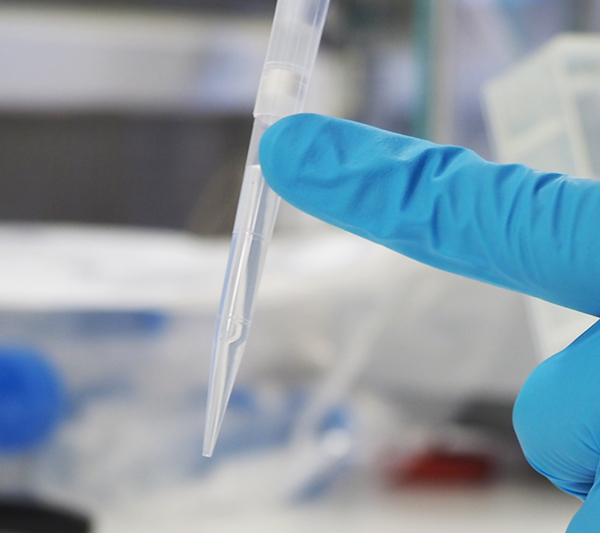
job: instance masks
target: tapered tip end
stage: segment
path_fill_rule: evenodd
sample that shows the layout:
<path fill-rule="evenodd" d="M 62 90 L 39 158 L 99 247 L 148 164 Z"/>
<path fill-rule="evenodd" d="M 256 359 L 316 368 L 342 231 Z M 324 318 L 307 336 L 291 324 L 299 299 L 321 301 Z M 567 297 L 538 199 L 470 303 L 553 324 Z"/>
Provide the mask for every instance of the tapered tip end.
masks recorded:
<path fill-rule="evenodd" d="M 220 320 L 217 329 L 217 333 L 213 356 L 209 386 L 203 449 L 203 455 L 207 457 L 212 456 L 225 414 L 244 350 L 249 327 L 249 321 L 229 316 L 226 320 Z"/>
<path fill-rule="evenodd" d="M 216 438 L 209 439 L 207 434 L 204 439 L 202 455 L 205 457 L 212 457 L 214 450 L 216 442 Z"/>

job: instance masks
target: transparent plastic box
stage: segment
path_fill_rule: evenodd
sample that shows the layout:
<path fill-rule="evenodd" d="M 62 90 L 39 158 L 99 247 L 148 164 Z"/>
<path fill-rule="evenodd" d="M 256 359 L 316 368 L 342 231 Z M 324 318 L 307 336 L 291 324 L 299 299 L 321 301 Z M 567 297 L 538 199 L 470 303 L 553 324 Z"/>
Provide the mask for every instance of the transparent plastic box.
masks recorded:
<path fill-rule="evenodd" d="M 521 163 L 542 171 L 559 172 L 585 178 L 600 179 L 600 104 L 600 37 L 592 34 L 564 34 L 554 39 L 541 49 L 486 85 L 484 95 L 490 127 L 498 161 L 502 163 Z M 595 322 L 596 318 L 539 300 L 530 298 L 530 306 L 534 332 L 539 343 L 540 354 L 544 359 L 561 350 Z"/>

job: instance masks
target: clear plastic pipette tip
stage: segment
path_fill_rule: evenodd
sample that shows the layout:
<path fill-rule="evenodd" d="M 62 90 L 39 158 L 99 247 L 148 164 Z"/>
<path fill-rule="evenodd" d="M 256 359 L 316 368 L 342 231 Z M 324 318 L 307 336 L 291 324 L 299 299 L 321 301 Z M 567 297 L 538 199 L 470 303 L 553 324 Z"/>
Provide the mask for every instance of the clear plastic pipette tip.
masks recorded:
<path fill-rule="evenodd" d="M 277 4 L 267 54 L 254 109 L 255 120 L 249 148 L 246 168 L 235 221 L 234 233 L 213 353 L 203 451 L 204 456 L 212 455 L 246 344 L 255 296 L 258 288 L 267 247 L 271 237 L 280 199 L 265 183 L 259 163 L 259 146 L 262 135 L 269 125 L 280 118 L 303 111 L 306 95 L 306 89 L 314 64 L 330 0 L 277 0 Z"/>
<path fill-rule="evenodd" d="M 219 322 L 213 356 L 213 367 L 211 371 L 211 379 L 209 387 L 208 404 L 203 446 L 203 455 L 207 457 L 212 456 L 240 364 L 245 346 L 249 322 L 243 319 L 230 317 Z"/>

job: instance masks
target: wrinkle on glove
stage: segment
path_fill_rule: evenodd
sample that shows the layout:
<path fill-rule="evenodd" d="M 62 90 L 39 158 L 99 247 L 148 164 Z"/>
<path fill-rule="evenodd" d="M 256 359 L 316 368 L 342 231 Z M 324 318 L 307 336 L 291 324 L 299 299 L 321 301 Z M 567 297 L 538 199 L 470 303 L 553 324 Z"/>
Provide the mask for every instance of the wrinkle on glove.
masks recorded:
<path fill-rule="evenodd" d="M 270 186 L 288 202 L 318 218 L 434 267 L 537 297 L 600 317 L 600 182 L 562 175 L 538 172 L 521 165 L 500 165 L 486 162 L 471 151 L 456 147 L 442 146 L 347 121 L 314 115 L 293 115 L 276 123 L 264 133 L 259 151 L 263 173 Z M 560 488 L 586 501 L 569 526 L 568 533 L 592 533 L 600 530 L 600 321 L 563 351 L 541 364 L 528 378 L 516 402 L 513 417 L 516 432 L 526 457 L 532 466 Z"/>
<path fill-rule="evenodd" d="M 320 219 L 381 244 L 419 261 L 447 271 L 538 297 L 551 302 L 600 317 L 600 182 L 538 172 L 521 165 L 503 165 L 487 162 L 471 151 L 454 146 L 442 146 L 348 121 L 303 113 L 282 119 L 266 131 L 261 142 L 260 157 L 263 173 L 270 186 L 289 203 Z"/>

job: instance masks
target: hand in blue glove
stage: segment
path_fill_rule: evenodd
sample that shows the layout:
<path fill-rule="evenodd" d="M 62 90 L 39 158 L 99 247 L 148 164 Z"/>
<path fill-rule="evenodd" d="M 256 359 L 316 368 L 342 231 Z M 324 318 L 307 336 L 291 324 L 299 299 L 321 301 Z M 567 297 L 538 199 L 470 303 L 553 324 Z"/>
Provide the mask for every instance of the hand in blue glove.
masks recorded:
<path fill-rule="evenodd" d="M 487 162 L 469 150 L 456 147 L 442 146 L 343 120 L 305 114 L 285 118 L 268 129 L 261 142 L 260 157 L 263 172 L 270 186 L 288 202 L 316 217 L 434 267 L 530 295 L 600 317 L 600 182 L 538 172 L 520 165 L 500 165 Z M 570 533 L 589 533 L 600 530 L 600 478 L 596 482 L 600 461 L 600 327 L 596 324 L 566 349 L 540 365 L 526 381 L 514 408 L 514 425 L 526 457 L 534 467 L 562 489 L 586 501 L 568 528 Z"/>

